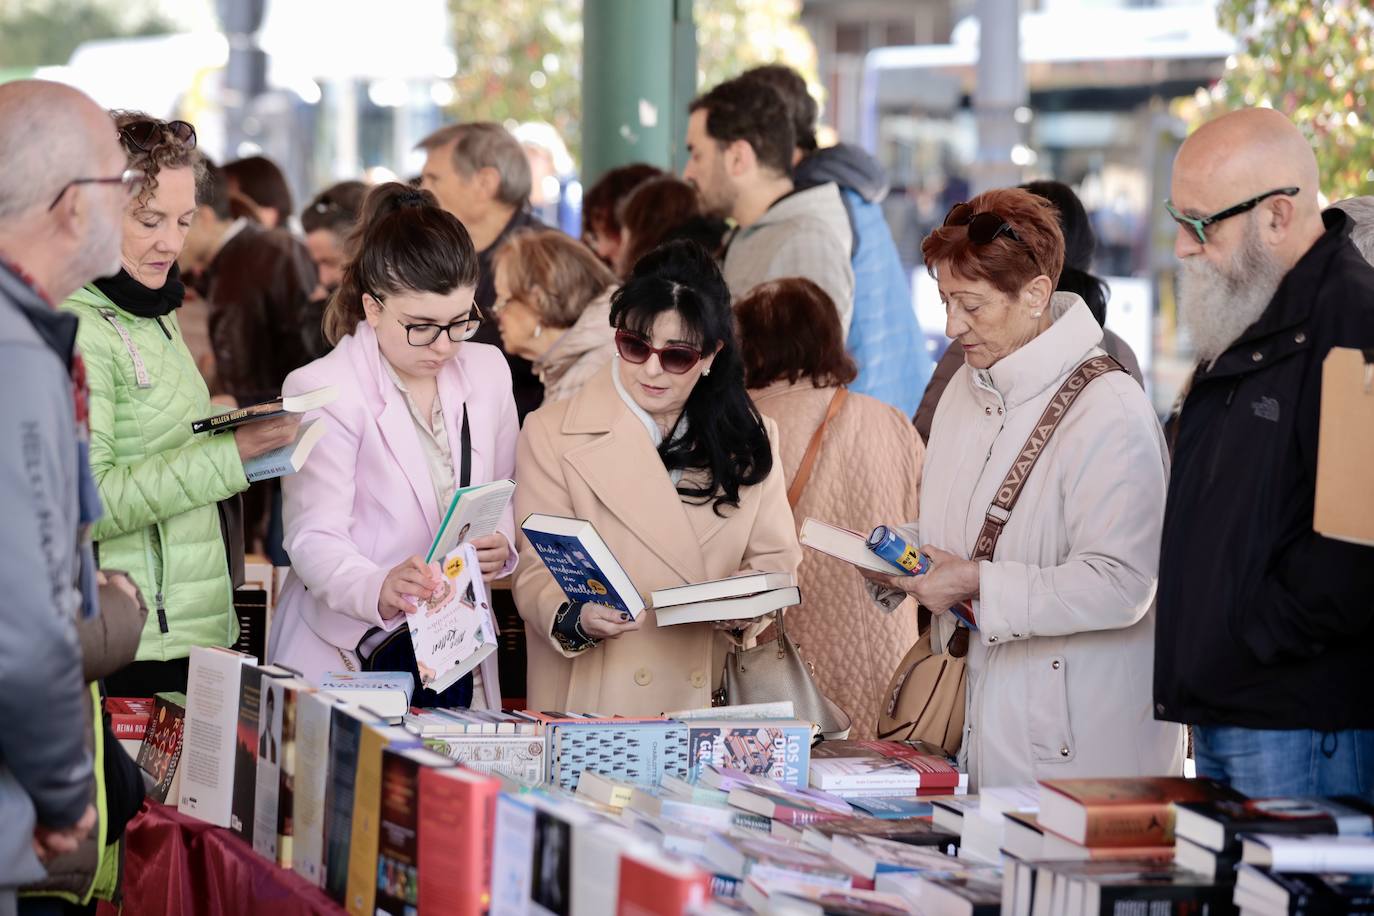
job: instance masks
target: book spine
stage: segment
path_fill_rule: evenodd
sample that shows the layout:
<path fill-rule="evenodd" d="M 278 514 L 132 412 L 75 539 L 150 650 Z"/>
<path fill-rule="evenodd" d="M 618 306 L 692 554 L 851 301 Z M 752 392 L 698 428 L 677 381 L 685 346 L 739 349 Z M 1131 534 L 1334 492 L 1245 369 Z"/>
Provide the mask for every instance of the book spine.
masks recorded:
<path fill-rule="evenodd" d="M 252 421 L 264 420 L 286 413 L 281 409 L 265 412 L 250 407 L 242 408 L 194 421 L 191 425 L 193 433 L 200 433 L 231 428 Z"/>
<path fill-rule="evenodd" d="M 1173 817 L 1169 805 L 1137 805 L 1088 808 L 1086 829 L 1083 844 L 1090 847 L 1164 846 L 1173 844 Z"/>

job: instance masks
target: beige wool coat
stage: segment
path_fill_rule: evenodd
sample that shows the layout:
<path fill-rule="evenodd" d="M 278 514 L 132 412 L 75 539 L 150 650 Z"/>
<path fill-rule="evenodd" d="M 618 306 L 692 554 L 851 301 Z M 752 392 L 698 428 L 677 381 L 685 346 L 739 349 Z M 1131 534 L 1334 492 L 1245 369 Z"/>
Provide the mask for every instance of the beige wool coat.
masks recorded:
<path fill-rule="evenodd" d="M 874 607 L 861 580 L 848 564 L 812 550 L 805 550 L 798 575 L 803 605 L 787 610 L 786 631 L 800 645 L 802 654 L 814 667 L 820 689 L 852 716 L 851 739 L 875 738 L 879 704 L 891 674 L 918 636 L 915 602 L 910 600 L 890 614 Z M 863 533 L 892 518 L 912 518 L 917 513 L 924 448 L 910 421 L 899 410 L 862 394 L 851 393 L 825 432 L 812 475 L 793 514 L 798 528 L 807 516 Z M 792 485 L 812 435 L 824 417 L 836 388 L 818 388 L 806 380 L 793 384 L 782 381 L 751 393 L 761 413 L 777 424 L 787 487 Z"/>
<path fill-rule="evenodd" d="M 774 449 L 774 469 L 762 483 L 741 489 L 739 506 L 716 514 L 712 506 L 687 503 L 679 496 L 644 426 L 617 393 L 612 378 L 615 362 L 598 373 L 574 398 L 544 406 L 527 417 L 517 448 L 515 512 L 518 521 L 535 512 L 590 520 L 648 604 L 651 590 L 729 577 L 744 571 L 794 572 L 801 558 L 776 449 L 777 427 L 765 420 Z M 526 627 L 528 659 L 527 702 L 531 709 L 583 711 L 644 716 L 710 705 L 711 692 L 719 681 L 728 642 L 708 623 L 657 628 L 652 609 L 643 612 L 640 629 L 571 655 L 551 635 L 555 613 L 567 598 L 523 536 L 519 537 L 520 562 L 513 581 L 514 598 Z"/>
<path fill-rule="evenodd" d="M 1026 785 L 1048 778 L 1181 775 L 1183 760 L 1182 727 L 1153 718 L 1154 599 L 1168 472 L 1167 450 L 1157 418 L 1143 389 L 1126 373 L 1110 372 L 1090 382 L 1066 414 L 1028 478 L 991 561 L 980 563 L 980 596 L 973 604 L 981 629 L 970 641 L 966 730 L 961 751 L 973 786 Z M 926 457 L 918 524 L 920 541 L 969 557 L 994 494 L 1051 398 L 1074 368 L 1090 356 L 1101 355 L 1102 331 L 1079 296 L 1057 292 L 1050 303 L 1055 322 L 1047 330 L 985 371 L 959 366 L 936 410 Z M 941 614 L 932 636 L 939 646 L 953 634 L 952 615 Z"/>

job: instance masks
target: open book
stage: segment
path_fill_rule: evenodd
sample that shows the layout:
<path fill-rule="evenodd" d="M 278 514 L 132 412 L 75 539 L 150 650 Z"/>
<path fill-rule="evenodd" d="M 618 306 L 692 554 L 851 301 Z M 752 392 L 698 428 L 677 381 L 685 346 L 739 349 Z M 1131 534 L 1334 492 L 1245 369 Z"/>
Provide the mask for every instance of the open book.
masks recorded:
<path fill-rule="evenodd" d="M 596 603 L 626 612 L 637 619 L 646 606 L 628 575 L 589 521 L 535 513 L 527 517 L 520 525 L 531 546 L 558 583 L 570 602 Z"/>
<path fill-rule="evenodd" d="M 490 483 L 462 488 L 456 491 L 435 538 L 426 556 L 426 563 L 432 563 L 437 558 L 445 557 L 460 544 L 495 533 L 514 493 L 515 482 L 511 480 L 498 480 Z"/>
<path fill-rule="evenodd" d="M 440 585 L 431 598 L 415 602 L 418 611 L 406 617 L 422 686 L 440 693 L 475 668 L 496 649 L 495 626 L 475 550 L 471 544 L 463 544 L 445 556 L 443 562 L 432 566 L 440 578 Z"/>
<path fill-rule="evenodd" d="M 245 461 L 243 465 L 247 481 L 252 482 L 294 474 L 303 467 L 311 452 L 328 429 L 327 421 L 321 417 L 301 425 L 293 442 Z"/>
<path fill-rule="evenodd" d="M 337 398 L 337 389 L 332 386 L 324 387 L 297 395 L 285 396 L 269 401 L 247 406 L 194 421 L 192 425 L 193 433 L 211 432 L 269 419 L 288 413 L 302 413 L 325 406 Z"/>

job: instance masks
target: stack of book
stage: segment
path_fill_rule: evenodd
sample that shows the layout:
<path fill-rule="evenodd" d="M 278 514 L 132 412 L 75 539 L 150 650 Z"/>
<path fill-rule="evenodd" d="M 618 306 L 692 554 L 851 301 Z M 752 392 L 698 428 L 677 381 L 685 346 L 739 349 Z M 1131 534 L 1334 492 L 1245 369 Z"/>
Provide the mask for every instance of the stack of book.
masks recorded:
<path fill-rule="evenodd" d="M 852 801 L 867 798 L 916 798 L 920 796 L 967 794 L 968 774 L 961 773 L 943 753 L 906 742 L 878 740 L 850 741 L 823 741 L 812 750 L 810 770 L 810 785 Z"/>
<path fill-rule="evenodd" d="M 751 620 L 801 603 L 801 594 L 791 573 L 753 573 L 720 580 L 653 591 L 650 596 L 656 624 L 662 626 L 717 621 Z"/>

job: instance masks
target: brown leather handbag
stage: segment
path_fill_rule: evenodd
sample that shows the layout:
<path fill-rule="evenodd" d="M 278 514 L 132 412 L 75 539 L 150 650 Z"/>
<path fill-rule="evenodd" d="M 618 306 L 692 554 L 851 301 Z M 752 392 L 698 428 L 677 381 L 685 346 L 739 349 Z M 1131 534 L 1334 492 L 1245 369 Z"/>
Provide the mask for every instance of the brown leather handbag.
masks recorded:
<path fill-rule="evenodd" d="M 884 739 L 923 741 L 940 746 L 950 755 L 956 754 L 961 746 L 966 712 L 966 659 L 969 631 L 961 624 L 942 652 L 932 651 L 929 629 L 922 632 L 899 664 L 886 690 L 879 713 L 878 736 Z M 976 562 L 991 560 L 1001 534 L 1035 464 L 1066 413 L 1089 382 L 1106 372 L 1126 370 L 1110 356 L 1099 356 L 1083 362 L 1066 379 L 1047 406 L 1007 474 L 990 505 L 970 559 Z"/>

